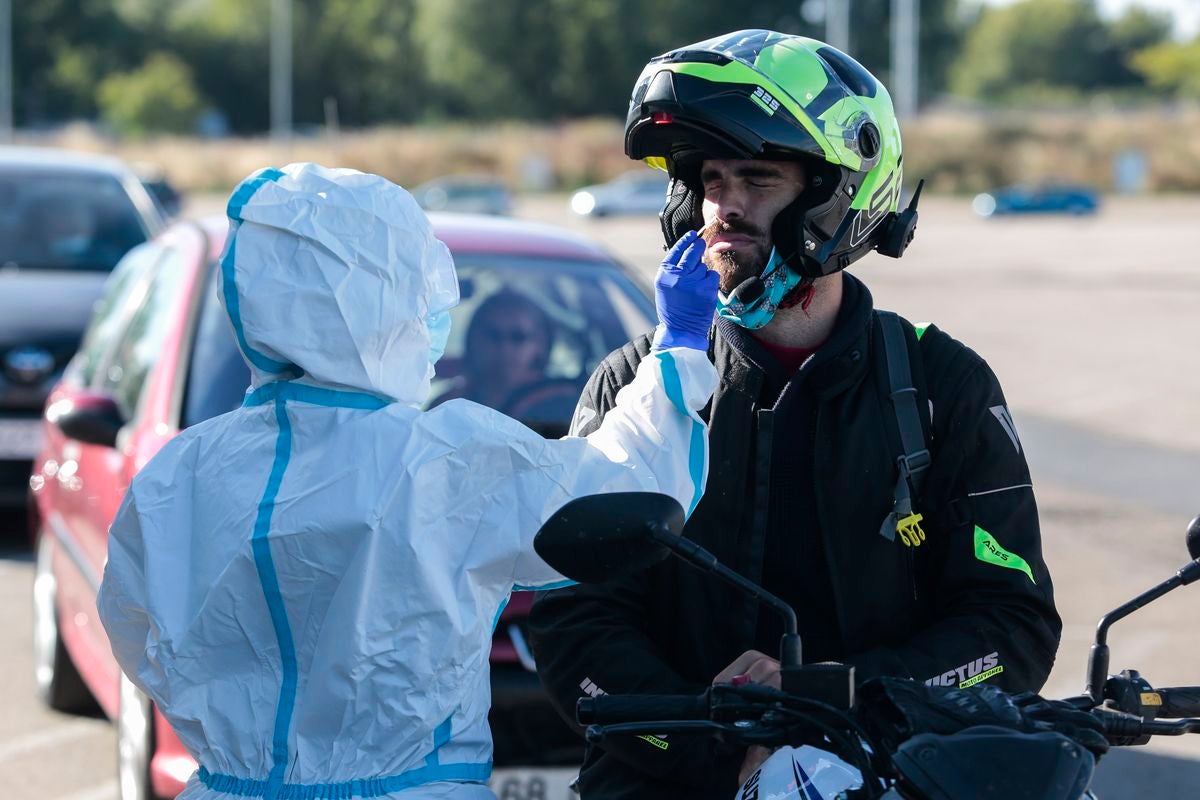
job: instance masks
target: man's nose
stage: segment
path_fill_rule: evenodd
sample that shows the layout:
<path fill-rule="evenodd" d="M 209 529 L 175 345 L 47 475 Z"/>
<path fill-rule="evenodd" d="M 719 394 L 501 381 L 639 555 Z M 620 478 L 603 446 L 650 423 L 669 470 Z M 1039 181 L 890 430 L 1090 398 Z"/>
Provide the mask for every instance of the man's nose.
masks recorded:
<path fill-rule="evenodd" d="M 731 188 L 724 188 L 712 199 L 716 217 L 727 222 L 739 221 L 744 219 L 746 206 L 744 193 Z"/>

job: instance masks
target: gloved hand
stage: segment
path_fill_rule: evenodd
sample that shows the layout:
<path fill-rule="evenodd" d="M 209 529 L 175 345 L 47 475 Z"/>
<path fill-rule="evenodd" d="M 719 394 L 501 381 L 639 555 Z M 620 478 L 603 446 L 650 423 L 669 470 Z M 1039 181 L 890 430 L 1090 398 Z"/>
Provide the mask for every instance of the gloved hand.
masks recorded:
<path fill-rule="evenodd" d="M 866 681 L 858 691 L 859 718 L 876 741 L 893 751 L 910 738 L 923 733 L 949 735 L 970 727 L 989 725 L 1021 731 L 1026 729 L 1025 720 L 1010 696 L 995 687 L 983 685 L 966 689 L 927 686 L 918 682 L 899 678 L 883 677 Z"/>
<path fill-rule="evenodd" d="M 1033 730 L 1050 730 L 1066 735 L 1091 751 L 1097 760 L 1109 750 L 1110 744 L 1104 733 L 1104 727 L 1100 719 L 1091 713 L 1080 710 L 1063 701 L 1046 699 L 1034 693 L 1025 693 L 1012 698 Z"/>
<path fill-rule="evenodd" d="M 705 243 L 696 231 L 688 231 L 676 242 L 660 266 L 655 283 L 656 306 L 661 323 L 655 333 L 653 349 L 658 350 L 674 347 L 686 347 L 706 352 L 708 347 L 708 333 L 716 307 L 719 278 L 717 273 L 706 268 L 702 261 Z"/>

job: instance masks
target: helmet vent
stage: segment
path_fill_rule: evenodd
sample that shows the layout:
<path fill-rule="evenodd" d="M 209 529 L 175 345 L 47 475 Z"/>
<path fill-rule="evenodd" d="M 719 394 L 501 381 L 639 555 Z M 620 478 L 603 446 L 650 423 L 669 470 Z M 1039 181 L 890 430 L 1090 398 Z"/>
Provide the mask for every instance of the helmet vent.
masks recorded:
<path fill-rule="evenodd" d="M 871 160 L 877 157 L 880 149 L 880 134 L 878 129 L 873 123 L 867 122 L 861 126 L 857 138 L 858 149 L 861 156 L 867 160 Z"/>
<path fill-rule="evenodd" d="M 851 57 L 829 45 L 820 48 L 816 51 L 830 69 L 844 84 L 852 93 L 865 97 L 872 98 L 876 96 L 878 85 L 874 77 L 864 67 Z"/>

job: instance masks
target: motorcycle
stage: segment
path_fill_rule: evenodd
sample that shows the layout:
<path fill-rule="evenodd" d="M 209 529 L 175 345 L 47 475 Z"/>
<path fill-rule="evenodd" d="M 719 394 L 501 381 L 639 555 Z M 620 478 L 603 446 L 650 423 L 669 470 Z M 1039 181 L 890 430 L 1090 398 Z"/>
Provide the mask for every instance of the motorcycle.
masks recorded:
<path fill-rule="evenodd" d="M 740 787 L 735 800 L 820 800 L 832 797 L 847 800 L 1010 800 L 1016 798 L 1071 800 L 1094 797 L 1089 790 L 1097 758 L 1113 746 L 1145 745 L 1153 737 L 1200 733 L 1200 687 L 1153 688 L 1135 669 L 1109 676 L 1108 633 L 1113 624 L 1175 589 L 1200 579 L 1200 516 L 1187 529 L 1188 562 L 1170 578 L 1101 617 L 1090 653 L 1084 694 L 1052 701 L 1032 693 L 1010 694 L 982 683 L 966 688 L 930 686 L 904 679 L 877 678 L 857 686 L 852 665 L 804 664 L 795 611 L 783 601 L 719 562 L 713 555 L 681 535 L 685 514 L 675 499 L 655 493 L 621 493 L 580 498 L 562 507 L 537 533 L 534 547 L 544 560 L 568 578 L 587 584 L 635 574 L 672 555 L 724 580 L 779 612 L 785 623 L 780 648 L 781 690 L 753 684 L 717 684 L 698 696 L 654 695 L 604 695 L 579 699 L 576 713 L 590 743 L 621 736 L 713 735 L 732 746 L 758 745 L 775 751 Z"/>

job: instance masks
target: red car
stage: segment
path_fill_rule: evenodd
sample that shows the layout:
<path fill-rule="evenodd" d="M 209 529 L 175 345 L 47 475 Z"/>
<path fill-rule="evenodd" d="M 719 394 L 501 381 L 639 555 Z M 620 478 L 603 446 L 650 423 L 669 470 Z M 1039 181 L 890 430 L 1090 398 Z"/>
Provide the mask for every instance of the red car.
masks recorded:
<path fill-rule="evenodd" d="M 179 430 L 240 406 L 250 379 L 213 285 L 214 268 L 227 232 L 224 218 L 195 223 L 181 222 L 128 254 L 114 270 L 77 354 L 48 399 L 44 416 L 44 443 L 31 475 L 31 518 L 36 537 L 35 650 L 37 686 L 47 704 L 59 710 L 80 711 L 96 703 L 118 724 L 120 793 L 125 800 L 176 796 L 196 767 L 164 719 L 118 670 L 94 603 L 106 559 L 106 532 L 134 474 Z M 435 230 L 455 256 L 463 300 L 452 313 L 453 331 L 434 383 L 431 405 L 452 397 L 468 397 L 504 410 L 549 437 L 564 435 L 584 381 L 603 356 L 653 325 L 654 311 L 646 289 L 604 251 L 578 237 L 546 226 L 472 216 L 432 215 Z M 537 680 L 521 628 L 531 600 L 519 592 L 500 619 L 491 652 L 496 766 L 578 764 L 580 743 L 553 712 Z M 521 780 L 542 781 L 535 770 L 523 770 Z"/>

